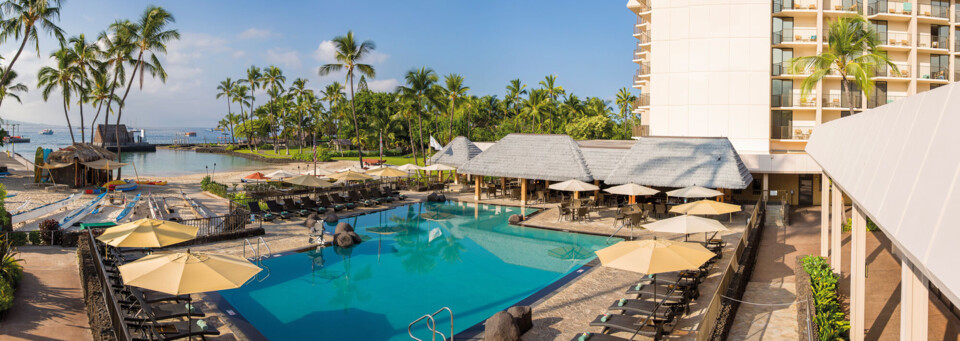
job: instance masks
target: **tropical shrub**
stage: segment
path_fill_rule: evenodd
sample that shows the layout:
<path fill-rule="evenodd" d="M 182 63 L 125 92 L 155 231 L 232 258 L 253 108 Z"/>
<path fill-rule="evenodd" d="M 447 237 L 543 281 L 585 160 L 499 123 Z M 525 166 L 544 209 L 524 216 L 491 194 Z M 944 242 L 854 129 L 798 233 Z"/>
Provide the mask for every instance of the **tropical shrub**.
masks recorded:
<path fill-rule="evenodd" d="M 5 237 L 0 237 L 0 282 L 10 283 L 13 287 L 19 282 L 22 277 L 23 270 L 21 265 L 19 263 L 20 259 L 16 258 L 18 256 L 19 252 L 17 248 L 12 242 Z M 0 309 L 1 312 L 4 309 Z"/>
<path fill-rule="evenodd" d="M 869 218 L 866 218 L 866 230 L 870 232 L 874 232 L 879 231 L 879 227 Z M 845 222 L 843 222 L 841 227 L 843 232 L 848 232 L 852 230 L 852 218 L 848 218 Z"/>
<path fill-rule="evenodd" d="M 28 238 L 31 244 L 34 245 L 40 245 L 41 243 L 40 231 L 30 231 L 28 234 Z"/>
<path fill-rule="evenodd" d="M 9 216 L 8 218 L 8 213 L 5 208 L 5 200 L 7 193 L 4 185 L 0 183 L 0 230 L 12 230 L 12 226 L 8 226 L 11 222 Z"/>
<path fill-rule="evenodd" d="M 9 236 L 11 243 L 15 246 L 22 246 L 27 244 L 28 242 L 28 233 L 24 232 L 16 232 L 14 233 L 8 233 L 7 235 Z"/>
<path fill-rule="evenodd" d="M 60 230 L 60 226 L 58 221 L 52 219 L 42 220 L 39 224 L 41 242 L 40 240 L 40 245 L 49 245 L 56 244 L 56 242 L 53 238 L 56 231 Z"/>
<path fill-rule="evenodd" d="M 1 313 L 11 308 L 13 304 L 14 292 L 13 285 L 5 281 L 0 280 L 0 313 Z"/>
<path fill-rule="evenodd" d="M 221 197 L 229 198 L 228 191 L 228 186 L 224 184 L 219 183 L 212 180 L 210 176 L 205 176 L 201 181 L 201 186 L 202 190 L 207 191 Z"/>
<path fill-rule="evenodd" d="M 826 258 L 817 256 L 806 256 L 801 259 L 803 268 L 810 276 L 811 290 L 814 302 L 815 312 L 814 322 L 817 324 L 819 340 L 847 340 L 850 327 L 849 322 L 844 314 L 837 294 L 838 284 L 838 278 L 829 265 Z"/>

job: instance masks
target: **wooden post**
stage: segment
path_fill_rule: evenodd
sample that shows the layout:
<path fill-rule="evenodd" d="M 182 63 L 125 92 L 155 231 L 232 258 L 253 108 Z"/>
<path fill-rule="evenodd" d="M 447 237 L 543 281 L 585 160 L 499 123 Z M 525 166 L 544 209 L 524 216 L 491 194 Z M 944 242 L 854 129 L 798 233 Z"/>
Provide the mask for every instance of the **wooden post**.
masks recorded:
<path fill-rule="evenodd" d="M 506 179 L 505 177 L 501 177 L 501 192 L 503 196 L 506 196 L 506 191 L 505 193 L 506 187 Z"/>
<path fill-rule="evenodd" d="M 829 240 L 830 232 L 830 181 L 826 174 L 821 174 L 821 225 L 820 227 L 821 231 L 820 256 L 826 258 L 829 256 L 829 251 L 830 245 Z"/>
<path fill-rule="evenodd" d="M 482 176 L 479 176 L 475 178 L 475 185 L 476 183 L 475 190 L 475 199 L 478 203 L 479 202 L 481 194 L 481 190 Z"/>
<path fill-rule="evenodd" d="M 599 188 L 594 192 L 594 198 L 595 200 L 599 199 L 599 195 L 600 191 Z M 599 187 L 600 182 L 599 180 L 594 180 L 594 185 L 595 185 Z"/>
<path fill-rule="evenodd" d="M 454 184 L 459 184 L 459 179 L 460 177 L 458 173 L 454 170 L 453 172 L 454 180 Z"/>
<path fill-rule="evenodd" d="M 575 199 L 579 199 L 579 191 L 574 191 L 573 198 Z"/>
<path fill-rule="evenodd" d="M 628 203 L 631 204 L 635 204 L 636 202 L 636 196 L 630 196 L 629 201 Z"/>
<path fill-rule="evenodd" d="M 520 179 L 521 185 L 521 191 L 520 202 L 521 206 L 522 206 L 526 205 L 527 199 L 527 179 Z"/>

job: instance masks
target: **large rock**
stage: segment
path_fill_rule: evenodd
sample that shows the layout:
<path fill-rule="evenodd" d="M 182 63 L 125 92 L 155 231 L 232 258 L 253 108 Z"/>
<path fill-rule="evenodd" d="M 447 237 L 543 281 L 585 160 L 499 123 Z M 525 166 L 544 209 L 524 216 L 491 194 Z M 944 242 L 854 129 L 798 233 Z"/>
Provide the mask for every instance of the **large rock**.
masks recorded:
<path fill-rule="evenodd" d="M 354 230 L 350 224 L 345 222 L 341 222 L 336 226 L 334 234 L 338 235 L 344 233 L 350 232 L 354 232 Z"/>
<path fill-rule="evenodd" d="M 361 237 L 356 233 L 353 231 L 348 231 L 350 232 L 346 232 L 345 234 L 351 237 L 355 245 L 360 243 L 363 241 Z"/>
<path fill-rule="evenodd" d="M 437 202 L 439 198 L 439 194 L 435 192 L 433 192 L 428 195 L 426 200 L 429 202 Z"/>
<path fill-rule="evenodd" d="M 437 197 L 437 201 L 440 202 L 445 202 L 447 200 L 444 194 L 438 194 Z"/>
<path fill-rule="evenodd" d="M 507 313 L 514 317 L 518 328 L 521 335 L 525 333 L 533 327 L 532 318 L 532 311 L 531 307 L 527 306 L 513 306 L 508 309 Z"/>
<path fill-rule="evenodd" d="M 341 234 L 336 234 L 333 241 L 335 245 L 341 248 L 349 248 L 355 245 L 355 240 L 350 234 L 346 233 L 339 233 Z"/>
<path fill-rule="evenodd" d="M 331 212 L 329 213 L 327 213 L 323 219 L 326 222 L 330 223 L 334 223 L 338 222 L 339 218 L 338 217 L 335 213 Z"/>
<path fill-rule="evenodd" d="M 511 224 L 517 224 L 523 220 L 523 216 L 518 214 L 513 214 L 515 215 L 511 215 L 508 219 L 508 222 Z"/>
<path fill-rule="evenodd" d="M 304 226 L 312 228 L 314 226 L 318 219 L 318 214 L 316 213 L 312 213 L 307 216 L 307 217 L 304 222 Z"/>
<path fill-rule="evenodd" d="M 514 317 L 510 314 L 501 310 L 485 321 L 484 341 L 516 341 L 520 340 L 520 332 Z"/>

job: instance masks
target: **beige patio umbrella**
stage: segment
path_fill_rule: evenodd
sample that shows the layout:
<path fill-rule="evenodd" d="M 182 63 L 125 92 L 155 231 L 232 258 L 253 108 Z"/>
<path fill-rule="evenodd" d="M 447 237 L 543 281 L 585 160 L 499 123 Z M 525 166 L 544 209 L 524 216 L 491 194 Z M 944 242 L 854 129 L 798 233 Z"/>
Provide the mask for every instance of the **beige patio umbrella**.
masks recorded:
<path fill-rule="evenodd" d="M 739 205 L 735 205 L 709 200 L 700 200 L 693 202 L 675 206 L 670 209 L 670 212 L 682 214 L 701 215 L 717 215 L 737 212 L 741 211 L 741 207 Z"/>
<path fill-rule="evenodd" d="M 672 197 L 693 198 L 703 198 L 714 197 L 718 196 L 723 195 L 723 193 L 715 190 L 706 188 L 699 186 L 694 185 L 694 186 L 687 187 L 667 192 L 667 195 Z"/>
<path fill-rule="evenodd" d="M 386 177 L 399 177 L 408 175 L 408 173 L 394 168 L 385 167 L 366 171 L 366 174 L 375 176 Z"/>
<path fill-rule="evenodd" d="M 105 159 L 100 159 L 94 161 L 88 162 L 84 162 L 83 165 L 90 168 L 101 170 L 112 170 L 116 169 L 121 168 L 129 164 L 117 162 Z"/>
<path fill-rule="evenodd" d="M 284 182 L 296 185 L 310 187 L 321 188 L 334 186 L 330 182 L 322 180 L 314 176 L 310 175 L 303 175 L 295 177 L 284 180 Z"/>
<path fill-rule="evenodd" d="M 712 232 L 727 231 L 728 229 L 717 220 L 688 215 L 682 215 L 666 219 L 661 220 L 651 223 L 640 225 L 648 230 L 655 232 L 660 232 L 684 234 L 686 240 L 686 235 L 703 232 L 706 240 L 706 232 Z"/>
<path fill-rule="evenodd" d="M 267 174 L 265 176 L 272 178 L 282 178 L 295 177 L 301 174 L 299 174 L 284 170 L 281 169 Z"/>
<path fill-rule="evenodd" d="M 337 180 L 348 181 L 360 181 L 372 179 L 371 176 L 353 171 L 347 171 L 343 172 L 337 173 L 327 175 L 327 177 Z"/>
<path fill-rule="evenodd" d="M 162 247 L 175 244 L 194 239 L 195 238 L 199 228 L 168 221 L 149 218 L 144 218 L 139 220 L 106 229 L 102 235 L 96 239 L 115 247 L 148 247 L 153 248 Z"/>
<path fill-rule="evenodd" d="M 592 191 L 599 190 L 598 186 L 581 181 L 579 180 L 573 179 L 562 182 L 550 185 L 549 188 L 553 190 L 566 191 L 574 192 L 574 198 L 579 198 L 579 192 L 584 191 Z"/>
<path fill-rule="evenodd" d="M 402 171 L 414 171 L 422 169 L 422 167 L 412 164 L 408 164 L 410 163 L 395 168 Z"/>
<path fill-rule="evenodd" d="M 454 171 L 457 169 L 456 168 L 449 166 L 441 164 L 433 164 L 433 165 L 422 167 L 421 170 L 424 170 L 430 172 L 434 171 L 438 171 L 438 181 L 442 181 L 442 172 L 445 171 Z"/>
<path fill-rule="evenodd" d="M 716 255 L 698 243 L 677 242 L 668 240 L 639 240 L 637 241 L 623 241 L 595 252 L 603 266 L 651 275 L 654 275 L 654 291 L 656 287 L 656 274 L 676 271 L 697 269 Z"/>
<path fill-rule="evenodd" d="M 630 196 L 629 204 L 632 204 L 636 202 L 636 196 L 644 196 L 653 195 L 658 193 L 661 191 L 644 186 L 636 184 L 631 183 L 612 187 L 605 190 L 603 190 L 609 193 L 614 194 Z"/>

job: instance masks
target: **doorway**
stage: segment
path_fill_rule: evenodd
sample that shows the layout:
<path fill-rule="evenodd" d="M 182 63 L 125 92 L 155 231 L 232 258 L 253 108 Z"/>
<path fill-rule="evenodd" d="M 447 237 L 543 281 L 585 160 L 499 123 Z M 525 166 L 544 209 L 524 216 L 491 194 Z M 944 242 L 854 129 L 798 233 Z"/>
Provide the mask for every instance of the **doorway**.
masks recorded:
<path fill-rule="evenodd" d="M 798 206 L 813 206 L 814 188 L 814 176 L 811 174 L 799 174 L 799 185 Z"/>

